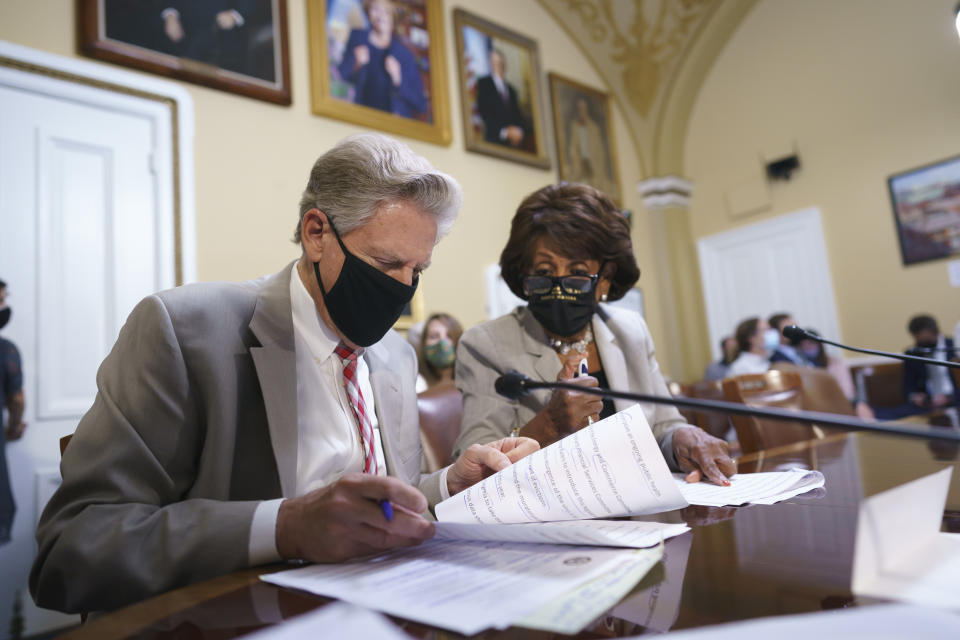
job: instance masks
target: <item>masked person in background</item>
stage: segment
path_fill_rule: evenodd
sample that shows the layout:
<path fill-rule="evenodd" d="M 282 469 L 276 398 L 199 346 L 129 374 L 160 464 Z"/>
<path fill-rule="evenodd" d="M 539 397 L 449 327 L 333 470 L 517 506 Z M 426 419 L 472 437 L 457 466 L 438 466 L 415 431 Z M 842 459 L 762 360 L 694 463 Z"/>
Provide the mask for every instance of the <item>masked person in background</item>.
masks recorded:
<path fill-rule="evenodd" d="M 540 381 L 560 381 L 668 397 L 669 393 L 655 358 L 653 341 L 641 315 L 603 303 L 620 298 L 633 287 L 640 275 L 632 247 L 628 221 L 609 198 L 591 186 L 569 183 L 547 186 L 528 196 L 520 205 L 513 219 L 509 238 L 500 258 L 501 273 L 510 290 L 528 302 L 513 312 L 466 330 L 458 346 L 455 381 L 464 396 L 463 419 L 455 453 L 475 444 L 494 441 L 512 434 L 532 437 L 544 446 L 635 403 L 562 390 L 538 390 L 514 402 L 498 395 L 493 388 L 498 376 L 514 370 Z M 722 485 L 737 469 L 729 456 L 726 443 L 687 423 L 676 409 L 670 406 L 647 404 L 642 408 L 669 466 L 688 472 L 690 481 L 703 477 Z"/>
<path fill-rule="evenodd" d="M 98 393 L 93 406 L 81 420 L 61 462 L 63 481 L 44 511 L 37 532 L 39 549 L 29 584 L 38 606 L 71 612 L 113 609 L 173 588 L 256 565 L 288 559 L 335 562 L 418 543 L 434 535 L 434 526 L 422 515 L 429 507 L 537 449 L 536 441 L 510 437 L 466 450 L 452 465 L 423 475 L 415 383 L 415 350 L 391 328 L 411 299 L 437 242 L 452 226 L 462 201 L 460 185 L 404 145 L 380 134 L 362 134 L 347 138 L 316 160 L 301 199 L 295 238 L 302 256 L 273 275 L 247 282 L 192 284 L 149 296 L 135 307 L 97 376 Z"/>
<path fill-rule="evenodd" d="M 780 336 L 776 329 L 771 328 L 766 321 L 758 317 L 752 317 L 744 320 L 738 325 L 735 332 L 739 353 L 737 357 L 728 369 L 727 377 L 749 374 L 765 373 L 770 367 L 770 358 L 780 343 Z"/>
<path fill-rule="evenodd" d="M 456 349 L 463 331 L 462 326 L 454 317 L 446 313 L 433 313 L 426 322 L 418 343 L 419 374 L 417 384 L 418 393 L 434 387 L 453 384 Z"/>

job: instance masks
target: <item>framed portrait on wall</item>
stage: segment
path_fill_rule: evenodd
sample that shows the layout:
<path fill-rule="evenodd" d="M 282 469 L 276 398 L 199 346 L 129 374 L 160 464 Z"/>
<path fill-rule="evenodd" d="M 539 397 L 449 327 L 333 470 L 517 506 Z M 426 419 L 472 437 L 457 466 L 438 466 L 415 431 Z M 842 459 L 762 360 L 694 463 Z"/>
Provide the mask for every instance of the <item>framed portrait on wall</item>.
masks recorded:
<path fill-rule="evenodd" d="M 537 42 L 461 9 L 454 9 L 454 16 L 463 124 L 466 149 L 548 169 L 551 163 L 546 146 L 540 85 L 540 66 Z"/>
<path fill-rule="evenodd" d="M 79 50 L 87 56 L 233 93 L 284 105 L 291 104 L 286 7 L 286 0 L 227 0 L 204 2 L 191 0 L 78 0 Z"/>
<path fill-rule="evenodd" d="M 421 285 L 417 289 L 411 301 L 405 305 L 401 315 L 395 323 L 393 328 L 399 330 L 408 330 L 419 322 L 425 320 L 425 306 L 423 296 L 423 289 Z"/>
<path fill-rule="evenodd" d="M 312 106 L 314 113 L 391 133 L 444 145 L 450 144 L 451 137 L 445 54 L 442 0 L 308 0 L 308 11 L 312 96 Z"/>
<path fill-rule="evenodd" d="M 622 203 L 622 193 L 620 187 L 609 95 L 555 73 L 549 73 L 549 79 L 560 180 L 588 184 L 606 193 L 618 204 Z"/>
<path fill-rule="evenodd" d="M 899 241 L 903 265 L 908 265 L 960 254 L 960 156 L 957 156 L 888 177 L 888 184 Z"/>

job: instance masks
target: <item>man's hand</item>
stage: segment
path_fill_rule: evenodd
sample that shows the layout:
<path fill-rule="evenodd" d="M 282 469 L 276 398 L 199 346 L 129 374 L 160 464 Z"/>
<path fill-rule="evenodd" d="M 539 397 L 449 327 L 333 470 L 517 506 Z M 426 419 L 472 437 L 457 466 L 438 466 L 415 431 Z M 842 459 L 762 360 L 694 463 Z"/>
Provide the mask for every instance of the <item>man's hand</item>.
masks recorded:
<path fill-rule="evenodd" d="M 519 147 L 523 140 L 524 136 L 523 129 L 515 125 L 511 125 L 506 128 L 506 137 L 509 144 L 515 147 Z"/>
<path fill-rule="evenodd" d="M 673 433 L 673 448 L 676 459 L 682 471 L 689 472 L 685 481 L 693 483 L 705 478 L 718 485 L 729 486 L 728 478 L 737 472 L 736 464 L 730 457 L 727 443 L 706 433 L 701 429 L 688 424 L 677 428 Z"/>
<path fill-rule="evenodd" d="M 284 500 L 279 509 L 276 528 L 276 545 L 279 553 L 284 559 L 299 558 L 321 563 L 337 562 L 398 547 L 414 546 L 435 535 L 435 526 L 420 515 L 428 506 L 426 498 L 420 491 L 396 478 L 357 473 L 349 473 L 333 484 L 297 498 Z M 392 521 L 387 520 L 379 504 L 379 500 L 389 500 L 393 506 L 394 514 Z"/>
<path fill-rule="evenodd" d="M 393 84 L 396 88 L 400 86 L 402 79 L 401 65 L 395 57 L 391 55 L 387 55 L 384 62 L 385 71 L 390 75 Z"/>
<path fill-rule="evenodd" d="M 238 14 L 232 10 L 227 10 L 217 13 L 215 20 L 218 27 L 222 30 L 231 30 L 238 26 L 239 22 L 237 18 Z"/>
<path fill-rule="evenodd" d="M 17 424 L 11 424 L 7 426 L 5 436 L 7 441 L 14 441 L 20 439 L 25 431 L 27 424 L 20 420 Z"/>
<path fill-rule="evenodd" d="M 185 34 L 183 27 L 178 14 L 172 11 L 167 13 L 164 19 L 164 30 L 167 37 L 173 42 L 178 42 L 184 38 Z"/>
<path fill-rule="evenodd" d="M 470 446 L 456 461 L 447 473 L 447 485 L 451 496 L 462 491 L 490 475 L 507 467 L 539 449 L 538 441 L 525 437 L 509 437 L 485 445 L 475 444 Z"/>

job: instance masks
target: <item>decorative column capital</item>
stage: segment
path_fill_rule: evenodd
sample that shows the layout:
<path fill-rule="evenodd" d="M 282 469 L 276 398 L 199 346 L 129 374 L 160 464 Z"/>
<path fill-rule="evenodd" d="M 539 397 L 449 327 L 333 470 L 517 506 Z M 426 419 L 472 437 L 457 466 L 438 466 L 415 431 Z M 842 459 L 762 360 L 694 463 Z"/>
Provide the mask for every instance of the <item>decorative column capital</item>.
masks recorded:
<path fill-rule="evenodd" d="M 672 208 L 689 208 L 693 184 L 690 180 L 674 175 L 650 177 L 637 183 L 637 190 L 641 195 L 644 206 L 649 211 L 659 211 Z"/>

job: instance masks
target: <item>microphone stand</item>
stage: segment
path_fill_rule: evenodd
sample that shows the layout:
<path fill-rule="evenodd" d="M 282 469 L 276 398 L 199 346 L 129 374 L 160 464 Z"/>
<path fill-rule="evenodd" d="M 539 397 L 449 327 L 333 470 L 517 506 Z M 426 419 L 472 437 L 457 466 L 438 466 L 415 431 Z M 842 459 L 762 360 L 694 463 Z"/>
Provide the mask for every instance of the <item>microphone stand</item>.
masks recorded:
<path fill-rule="evenodd" d="M 796 422 L 809 422 L 860 431 L 876 432 L 917 438 L 936 439 L 960 442 L 960 431 L 952 430 L 920 429 L 894 423 L 869 423 L 845 415 L 801 410 L 792 410 L 777 408 L 757 408 L 731 402 L 681 397 L 669 397 L 618 391 L 561 382 L 538 382 L 525 377 L 520 383 L 522 390 L 541 389 L 563 389 L 611 398 L 617 398 L 708 411 Z"/>
<path fill-rule="evenodd" d="M 789 326 L 783 328 L 783 335 L 788 338 L 798 337 L 812 340 L 841 348 L 847 350 L 873 355 L 897 359 L 903 361 L 911 361 L 938 366 L 942 366 L 956 369 L 960 369 L 960 363 L 916 356 L 880 351 L 849 346 L 818 336 L 796 326 Z"/>

